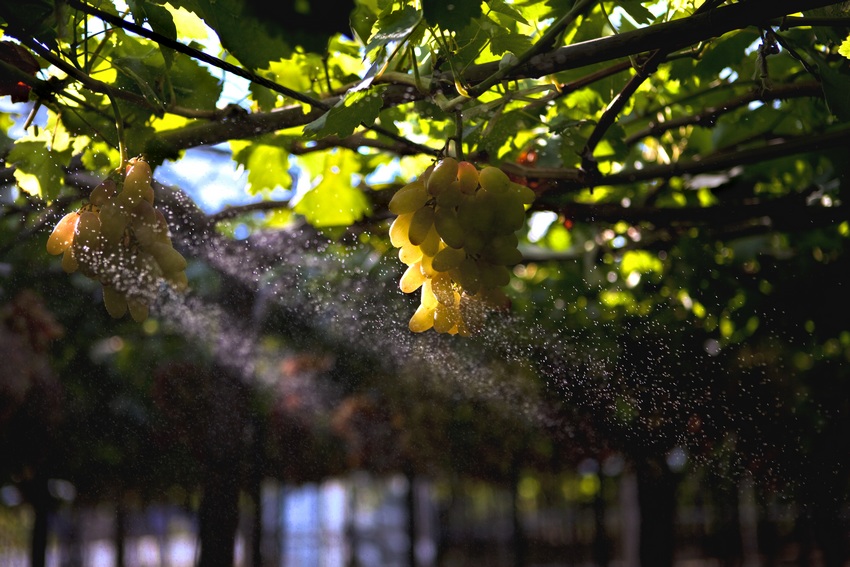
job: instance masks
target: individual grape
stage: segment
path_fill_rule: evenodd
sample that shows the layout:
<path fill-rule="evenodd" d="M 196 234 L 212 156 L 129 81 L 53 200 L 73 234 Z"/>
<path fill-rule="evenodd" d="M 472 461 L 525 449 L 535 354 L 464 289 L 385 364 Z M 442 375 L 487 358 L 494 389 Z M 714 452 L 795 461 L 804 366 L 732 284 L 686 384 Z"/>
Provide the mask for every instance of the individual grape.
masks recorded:
<path fill-rule="evenodd" d="M 502 194 L 508 191 L 512 182 L 508 176 L 500 169 L 492 166 L 487 166 L 480 171 L 478 181 L 481 187 L 496 194 Z"/>
<path fill-rule="evenodd" d="M 474 197 L 465 201 L 458 207 L 457 214 L 459 222 L 466 228 L 471 228 L 486 234 L 489 230 L 493 219 L 492 200 L 491 196 L 485 191 L 479 190 Z"/>
<path fill-rule="evenodd" d="M 399 248 L 399 260 L 407 266 L 419 261 L 423 256 L 422 249 L 418 246 L 409 243 Z"/>
<path fill-rule="evenodd" d="M 506 266 L 493 264 L 483 261 L 479 261 L 478 265 L 482 289 L 497 288 L 507 285 L 510 281 L 510 271 Z"/>
<path fill-rule="evenodd" d="M 521 228 L 525 222 L 525 209 L 522 203 L 519 195 L 513 192 L 509 192 L 498 196 L 492 203 L 493 213 L 493 218 L 492 231 L 496 234 L 512 233 Z"/>
<path fill-rule="evenodd" d="M 479 186 L 479 173 L 475 165 L 467 161 L 463 161 L 458 164 L 458 171 L 457 175 L 459 183 L 459 189 L 461 193 L 469 195 L 473 194 Z"/>
<path fill-rule="evenodd" d="M 108 202 L 117 195 L 117 185 L 114 179 L 111 178 L 107 178 L 95 187 L 89 195 L 89 200 L 91 204 L 100 207 Z"/>
<path fill-rule="evenodd" d="M 144 322 L 147 318 L 149 314 L 149 308 L 147 304 L 136 298 L 131 297 L 127 299 L 127 306 L 133 320 L 138 323 Z"/>
<path fill-rule="evenodd" d="M 435 256 L 440 249 L 441 241 L 440 235 L 438 233 L 434 224 L 433 223 L 427 235 L 423 241 L 419 246 L 424 256 Z"/>
<path fill-rule="evenodd" d="M 456 305 L 447 305 L 442 303 L 437 305 L 434 311 L 434 319 L 433 326 L 434 330 L 440 333 L 447 333 L 454 327 L 455 327 L 460 319 L 460 313 Z"/>
<path fill-rule="evenodd" d="M 152 172 L 150 166 L 143 160 L 139 158 L 133 158 L 128 164 L 123 186 L 121 193 L 127 195 L 134 204 L 143 199 L 152 204 L 154 200 L 154 191 L 150 184 L 152 179 Z"/>
<path fill-rule="evenodd" d="M 182 271 L 187 267 L 187 262 L 181 254 L 171 246 L 161 242 L 154 242 L 150 248 L 150 253 L 154 258 L 161 269 L 163 273 Z"/>
<path fill-rule="evenodd" d="M 421 288 L 421 297 L 420 302 L 424 307 L 433 309 L 437 306 L 439 302 L 433 290 L 433 282 L 432 278 L 427 278 Z"/>
<path fill-rule="evenodd" d="M 418 246 L 424 241 L 432 227 L 434 222 L 434 207 L 424 206 L 413 213 L 408 233 L 408 238 L 411 243 Z"/>
<path fill-rule="evenodd" d="M 101 228 L 101 224 L 98 213 L 91 211 L 84 211 L 79 216 L 74 235 L 73 244 L 75 252 L 93 253 L 99 249 L 99 244 Z"/>
<path fill-rule="evenodd" d="M 80 216 L 78 212 L 74 211 L 66 214 L 58 221 L 47 241 L 47 252 L 52 255 L 56 255 L 61 254 L 71 246 L 74 239 L 76 227 Z"/>
<path fill-rule="evenodd" d="M 460 191 L 460 182 L 456 181 L 452 183 L 436 197 L 435 201 L 437 206 L 442 208 L 453 209 L 460 205 L 464 200 L 466 196 Z"/>
<path fill-rule="evenodd" d="M 427 278 L 423 273 L 419 261 L 409 266 L 400 279 L 399 284 L 401 291 L 405 293 L 412 293 L 421 287 Z"/>
<path fill-rule="evenodd" d="M 476 260 L 471 257 L 467 256 L 456 268 L 449 270 L 449 274 L 455 282 L 459 284 L 463 290 L 469 293 L 475 293 L 480 289 L 481 285 L 479 269 Z"/>
<path fill-rule="evenodd" d="M 397 215 L 412 213 L 424 206 L 430 197 L 422 181 L 416 180 L 406 185 L 397 191 L 393 196 L 388 205 L 388 209 L 392 212 Z"/>
<path fill-rule="evenodd" d="M 179 291 L 184 291 L 188 289 L 188 278 L 185 271 L 180 271 L 176 272 L 172 272 L 164 274 L 164 278 L 170 283 Z"/>
<path fill-rule="evenodd" d="M 499 235 L 494 237 L 482 253 L 482 257 L 494 264 L 507 266 L 516 264 L 522 260 L 522 254 L 517 248 L 517 237 L 512 233 L 504 235 Z"/>
<path fill-rule="evenodd" d="M 144 200 L 137 204 L 132 213 L 130 223 L 135 237 L 140 246 L 145 249 L 150 248 L 156 240 L 156 233 L 158 226 L 157 217 L 154 207 Z"/>
<path fill-rule="evenodd" d="M 439 303 L 448 304 L 453 304 L 455 298 L 451 278 L 445 273 L 440 273 L 430 279 L 432 291 Z"/>
<path fill-rule="evenodd" d="M 128 304 L 126 296 L 111 285 L 103 285 L 103 300 L 105 308 L 111 317 L 118 319 L 122 317 L 127 312 Z"/>
<path fill-rule="evenodd" d="M 525 185 L 517 183 L 512 183 L 511 189 L 514 193 L 518 194 L 520 202 L 525 205 L 532 204 L 536 197 L 535 193 L 532 189 Z"/>
<path fill-rule="evenodd" d="M 429 278 L 434 276 L 437 272 L 433 268 L 432 261 L 433 263 L 433 256 L 429 256 L 423 255 L 420 261 L 421 269 L 423 273 Z"/>
<path fill-rule="evenodd" d="M 74 256 L 73 251 L 73 247 L 69 247 L 65 249 L 62 257 L 61 264 L 63 271 L 69 274 L 77 271 L 79 267 L 78 263 Z"/>
<path fill-rule="evenodd" d="M 109 243 L 117 243 L 122 237 L 127 225 L 127 215 L 115 204 L 111 202 L 101 206 L 99 216 L 101 223 L 101 232 L 105 241 Z"/>
<path fill-rule="evenodd" d="M 443 207 L 437 207 L 435 211 L 434 224 L 436 231 L 445 243 L 449 246 L 455 248 L 462 248 L 465 240 L 465 232 L 458 219 L 456 211 L 452 209 Z"/>
<path fill-rule="evenodd" d="M 438 195 L 447 189 L 451 183 L 457 179 L 458 168 L 458 164 L 457 160 L 451 157 L 447 157 L 436 163 L 427 181 L 426 185 L 428 192 L 432 195 Z"/>
<path fill-rule="evenodd" d="M 394 247 L 399 248 L 410 243 L 408 236 L 410 225 L 413 215 L 412 213 L 408 214 L 403 214 L 396 217 L 390 226 L 389 233 L 391 243 Z"/>
<path fill-rule="evenodd" d="M 435 308 L 428 308 L 421 304 L 419 306 L 412 316 L 409 322 L 409 330 L 416 333 L 424 332 L 433 327 L 434 323 L 434 312 Z"/>
<path fill-rule="evenodd" d="M 433 269 L 438 272 L 445 272 L 460 265 L 462 261 L 466 258 L 466 253 L 464 250 L 450 247 L 446 247 L 439 251 L 434 257 L 432 264 Z"/>

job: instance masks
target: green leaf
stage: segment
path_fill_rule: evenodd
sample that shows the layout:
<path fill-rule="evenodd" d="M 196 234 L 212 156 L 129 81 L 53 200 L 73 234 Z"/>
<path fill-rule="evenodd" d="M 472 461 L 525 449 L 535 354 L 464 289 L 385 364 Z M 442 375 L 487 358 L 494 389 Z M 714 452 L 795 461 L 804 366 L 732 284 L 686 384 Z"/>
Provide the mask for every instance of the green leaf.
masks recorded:
<path fill-rule="evenodd" d="M 147 2 L 136 0 L 130 0 L 128 3 L 137 24 L 141 25 L 147 22 L 153 31 L 169 39 L 177 41 L 177 29 L 171 13 L 166 8 Z M 159 45 L 167 66 L 171 65 L 174 53 L 172 49 Z"/>
<path fill-rule="evenodd" d="M 190 108 L 205 110 L 215 110 L 222 91 L 222 85 L 217 78 L 212 75 L 207 67 L 200 65 L 195 59 L 178 53 L 174 61 L 173 72 L 169 74 L 171 78 L 171 89 L 174 94 L 174 101 L 177 105 Z"/>
<path fill-rule="evenodd" d="M 352 186 L 352 175 L 357 169 L 356 159 L 347 152 L 335 151 L 326 154 L 322 178 L 318 185 L 306 192 L 294 207 L 295 212 L 304 216 L 309 223 L 317 227 L 349 226 L 371 212 L 371 206 L 365 195 L 358 189 Z"/>
<path fill-rule="evenodd" d="M 491 31 L 491 38 L 490 49 L 493 54 L 498 56 L 508 52 L 518 55 L 523 53 L 532 47 L 532 43 L 528 36 L 518 33 L 512 32 L 500 26 L 494 26 Z"/>
<path fill-rule="evenodd" d="M 49 202 L 58 196 L 64 180 L 64 168 L 70 157 L 70 153 L 60 153 L 47 148 L 45 142 L 39 141 L 17 141 L 7 157 L 6 161 L 16 167 L 14 175 L 20 188 L 30 194 Z"/>
<path fill-rule="evenodd" d="M 645 7 L 644 7 L 640 0 L 622 0 L 618 5 L 638 24 L 648 24 L 655 20 L 655 16 Z"/>
<path fill-rule="evenodd" d="M 244 167 L 248 173 L 248 183 L 246 189 L 252 194 L 256 194 L 262 191 L 271 191 L 279 187 L 288 188 L 292 187 L 292 180 L 289 171 L 289 155 L 286 138 L 274 136 L 266 136 L 251 142 L 240 140 L 231 140 L 232 156 L 234 161 Z"/>
<path fill-rule="evenodd" d="M 491 11 L 505 15 L 518 22 L 528 25 L 530 24 L 517 9 L 501 0 L 489 0 L 487 3 Z"/>
<path fill-rule="evenodd" d="M 360 124 L 370 125 L 375 121 L 383 106 L 382 89 L 350 92 L 327 112 L 320 117 L 304 127 L 304 135 L 319 138 L 335 135 L 341 137 L 349 137 Z"/>
<path fill-rule="evenodd" d="M 847 95 L 850 90 L 850 75 L 847 74 L 833 68 L 824 63 L 818 67 L 825 99 L 830 112 L 843 121 L 850 120 L 850 99 Z"/>
<path fill-rule="evenodd" d="M 439 26 L 441 29 L 449 31 L 458 31 L 466 27 L 470 20 L 481 15 L 481 3 L 475 0 L 459 0 L 455 1 L 437 0 L 422 0 L 422 6 L 425 18 L 431 25 Z"/>
<path fill-rule="evenodd" d="M 422 18 L 422 14 L 411 6 L 405 6 L 400 10 L 394 11 L 385 16 L 381 17 L 373 27 L 377 29 L 370 39 L 366 47 L 367 54 L 378 47 L 385 45 L 390 42 L 396 41 L 400 41 L 407 37 L 420 22 Z"/>

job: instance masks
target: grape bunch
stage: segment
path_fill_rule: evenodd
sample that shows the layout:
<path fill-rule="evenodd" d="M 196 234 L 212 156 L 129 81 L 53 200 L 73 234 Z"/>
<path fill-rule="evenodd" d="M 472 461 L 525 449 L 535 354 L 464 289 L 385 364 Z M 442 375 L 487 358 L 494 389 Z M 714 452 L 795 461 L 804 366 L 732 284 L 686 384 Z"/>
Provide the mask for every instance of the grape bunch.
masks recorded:
<path fill-rule="evenodd" d="M 123 175 L 119 172 L 107 178 L 92 190 L 89 199 L 79 210 L 67 213 L 57 223 L 47 241 L 47 252 L 54 255 L 62 254 L 62 269 L 69 274 L 78 271 L 89 278 L 99 281 L 103 287 L 103 300 L 107 311 L 113 318 L 121 318 L 128 310 L 134 321 L 141 322 L 147 318 L 150 304 L 161 278 L 180 291 L 187 289 L 188 282 L 185 272 L 187 261 L 172 245 L 166 220 L 162 212 L 153 206 L 154 191 L 151 185 L 152 172 L 150 167 L 142 158 L 133 158 L 128 162 Z"/>
<path fill-rule="evenodd" d="M 480 327 L 488 308 L 507 306 L 507 298 L 501 289 L 510 282 L 510 266 L 522 260 L 516 233 L 525 222 L 525 206 L 533 201 L 535 193 L 527 187 L 511 181 L 506 174 L 496 167 L 488 166 L 479 171 L 472 163 L 447 157 L 428 169 L 415 180 L 397 191 L 389 203 L 389 210 L 397 216 L 390 227 L 389 234 L 393 246 L 399 249 L 399 259 L 408 266 L 399 283 L 401 290 L 409 294 L 421 288 L 421 303 L 409 321 L 410 331 L 423 332 L 431 328 L 440 333 L 469 335 Z"/>

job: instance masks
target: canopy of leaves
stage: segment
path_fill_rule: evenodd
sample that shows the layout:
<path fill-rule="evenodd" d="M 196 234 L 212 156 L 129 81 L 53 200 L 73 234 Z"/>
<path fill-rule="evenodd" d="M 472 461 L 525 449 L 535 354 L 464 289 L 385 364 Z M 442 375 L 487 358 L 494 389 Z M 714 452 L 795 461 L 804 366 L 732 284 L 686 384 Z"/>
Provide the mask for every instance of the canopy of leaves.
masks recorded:
<path fill-rule="evenodd" d="M 682 432 L 700 430 L 693 444 L 710 453 L 724 431 L 751 426 L 728 406 L 748 407 L 747 393 L 787 396 L 779 409 L 758 406 L 764 420 L 810 425 L 795 451 L 824 454 L 817 435 L 839 431 L 850 416 L 842 397 L 832 395 L 850 360 L 850 333 L 845 282 L 850 224 L 847 208 L 850 134 L 848 19 L 845 3 L 832 0 L 742 0 L 479 2 L 357 0 L 351 4 L 311 0 L 284 4 L 278 20 L 262 2 L 188 0 L 166 3 L 134 0 L 126 13 L 118 2 L 45 2 L 0 4 L 0 30 L 28 56 L 0 58 L 0 71 L 28 89 L 29 101 L 0 119 L 8 141 L 2 146 L 4 199 L 0 248 L 43 250 L 46 222 L 85 199 L 93 178 L 104 178 L 130 155 L 143 155 L 154 165 L 183 159 L 188 150 L 215 145 L 247 172 L 247 190 L 266 200 L 207 215 L 177 191 L 168 204 L 178 247 L 255 259 L 251 282 L 258 283 L 295 250 L 263 252 L 267 235 L 300 228 L 315 236 L 306 247 L 347 258 L 346 246 L 365 246 L 361 270 L 393 256 L 386 235 L 390 195 L 442 155 L 500 167 L 537 194 L 519 236 L 524 260 L 514 269 L 510 287 L 514 311 L 555 335 L 575 331 L 624 356 L 585 383 L 589 389 L 558 410 L 569 420 L 587 408 L 597 413 L 592 425 L 625 447 L 643 433 L 660 444 L 640 449 L 660 451 L 682 441 Z M 47 110 L 44 125 L 21 127 L 33 104 Z M 659 364 L 646 364 L 636 344 L 658 345 Z M 236 240 L 227 222 L 242 219 L 254 239 Z M 778 385 L 780 377 L 811 396 L 802 401 Z M 565 378 L 542 372 L 534 378 L 555 387 Z M 291 198 L 273 202 L 266 196 L 283 187 Z M 293 342 L 310 335 L 291 321 Z M 207 269 L 227 271 L 210 252 Z M 671 351 L 698 353 L 687 359 L 661 356 Z M 610 378 L 618 387 L 591 389 Z M 216 285 L 195 282 L 214 297 Z M 659 409 L 660 399 L 685 400 Z"/>

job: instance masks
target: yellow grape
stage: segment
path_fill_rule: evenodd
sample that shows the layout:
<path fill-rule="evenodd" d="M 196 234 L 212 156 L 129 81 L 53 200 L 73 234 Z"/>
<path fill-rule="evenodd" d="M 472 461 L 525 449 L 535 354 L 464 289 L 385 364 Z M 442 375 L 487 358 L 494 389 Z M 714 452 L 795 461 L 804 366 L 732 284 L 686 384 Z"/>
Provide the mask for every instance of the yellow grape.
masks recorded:
<path fill-rule="evenodd" d="M 486 166 L 480 172 L 478 182 L 483 189 L 499 194 L 507 192 L 512 182 L 508 176 L 499 168 L 491 166 Z"/>
<path fill-rule="evenodd" d="M 430 279 L 432 291 L 439 302 L 445 304 L 453 304 L 455 297 L 451 278 L 445 273 L 440 273 Z"/>
<path fill-rule="evenodd" d="M 396 217 L 390 226 L 389 233 L 391 243 L 394 247 L 399 248 L 410 243 L 408 236 L 410 225 L 413 215 L 412 213 L 408 214 L 403 214 Z"/>
<path fill-rule="evenodd" d="M 510 271 L 506 266 L 493 264 L 485 261 L 479 261 L 478 265 L 482 289 L 499 288 L 507 285 L 510 281 Z"/>
<path fill-rule="evenodd" d="M 399 284 L 401 291 L 405 293 L 412 293 L 421 287 L 427 278 L 422 272 L 419 261 L 410 265 L 400 279 Z"/>
<path fill-rule="evenodd" d="M 423 256 L 435 256 L 440 249 L 441 241 L 440 237 L 433 223 L 423 242 L 418 246 L 422 249 Z"/>
<path fill-rule="evenodd" d="M 525 222 L 525 209 L 518 194 L 511 192 L 500 195 L 492 201 L 493 215 L 492 231 L 496 234 L 512 233 L 521 228 Z"/>
<path fill-rule="evenodd" d="M 73 273 L 77 271 L 79 267 L 78 263 L 73 254 L 73 247 L 69 247 L 64 250 L 61 262 L 61 266 L 64 272 L 69 273 Z"/>
<path fill-rule="evenodd" d="M 398 215 L 414 212 L 423 206 L 429 200 L 430 196 L 425 188 L 425 184 L 419 180 L 415 180 L 398 190 L 391 199 L 388 205 L 388 209 L 395 214 Z"/>
<path fill-rule="evenodd" d="M 105 307 L 110 316 L 117 319 L 122 317 L 127 312 L 128 304 L 126 296 L 111 285 L 103 285 L 103 299 Z"/>
<path fill-rule="evenodd" d="M 435 308 L 428 308 L 421 304 L 414 313 L 409 322 L 409 330 L 416 333 L 424 332 L 433 327 L 434 323 L 434 312 Z"/>
<path fill-rule="evenodd" d="M 154 242 L 150 248 L 150 252 L 161 269 L 163 273 L 183 271 L 187 266 L 187 262 L 181 254 L 171 246 L 161 242 Z"/>
<path fill-rule="evenodd" d="M 476 260 L 471 257 L 467 256 L 457 267 L 449 271 L 449 274 L 456 283 L 465 291 L 469 293 L 475 293 L 479 290 L 481 285 L 479 269 Z"/>
<path fill-rule="evenodd" d="M 434 223 L 436 231 L 445 243 L 452 248 L 462 248 L 465 240 L 465 232 L 458 218 L 456 211 L 452 209 L 438 206 L 435 211 Z"/>
<path fill-rule="evenodd" d="M 429 193 L 436 196 L 447 189 L 451 183 L 457 179 L 458 167 L 458 163 L 456 159 L 451 157 L 446 157 L 434 165 L 434 168 L 429 177 L 426 184 Z"/>
<path fill-rule="evenodd" d="M 511 183 L 511 190 L 518 195 L 519 199 L 522 204 L 527 205 L 532 203 L 536 197 L 536 193 L 532 189 L 525 185 L 518 183 Z"/>
<path fill-rule="evenodd" d="M 516 264 L 522 260 L 522 254 L 517 248 L 517 237 L 512 233 L 504 235 L 499 235 L 494 237 L 482 253 L 482 257 L 494 264 L 506 266 Z"/>
<path fill-rule="evenodd" d="M 110 243 L 118 242 L 123 236 L 127 223 L 127 216 L 115 203 L 107 203 L 100 207 L 99 217 L 101 222 L 101 231 L 105 240 Z"/>
<path fill-rule="evenodd" d="M 101 207 L 117 195 L 117 185 L 114 179 L 107 178 L 95 187 L 89 196 L 89 200 L 94 206 Z"/>
<path fill-rule="evenodd" d="M 98 213 L 91 211 L 84 211 L 79 215 L 79 219 L 76 225 L 75 234 L 73 244 L 76 252 L 82 251 L 90 253 L 98 250 L 101 228 L 101 224 Z"/>
<path fill-rule="evenodd" d="M 137 241 L 142 248 L 147 249 L 156 241 L 158 225 L 156 213 L 154 207 L 144 200 L 137 204 L 132 213 L 130 223 Z"/>
<path fill-rule="evenodd" d="M 438 272 L 445 272 L 460 265 L 462 261 L 466 258 L 466 253 L 463 249 L 459 249 L 450 247 L 446 247 L 439 251 L 434 257 L 432 264 L 432 268 Z"/>
<path fill-rule="evenodd" d="M 149 306 L 136 298 L 127 298 L 127 306 L 131 316 L 136 323 L 140 323 L 147 319 L 149 312 Z"/>
<path fill-rule="evenodd" d="M 434 311 L 434 321 L 433 326 L 434 330 L 440 333 L 446 333 L 455 326 L 460 319 L 460 313 L 457 306 L 453 305 L 438 304 Z"/>
<path fill-rule="evenodd" d="M 475 165 L 467 161 L 463 161 L 458 164 L 458 171 L 457 175 L 459 183 L 459 189 L 461 193 L 469 195 L 474 193 L 478 187 L 479 183 L 479 173 Z"/>
<path fill-rule="evenodd" d="M 398 252 L 399 259 L 403 264 L 410 265 L 418 261 L 425 256 L 423 256 L 422 249 L 418 246 L 409 243 L 399 248 L 399 254 Z"/>
<path fill-rule="evenodd" d="M 423 255 L 420 261 L 421 269 L 423 273 L 429 278 L 434 276 L 437 272 L 433 268 L 432 264 L 433 260 L 432 256 Z"/>
<path fill-rule="evenodd" d="M 185 271 L 180 271 L 174 272 L 167 273 L 163 276 L 167 281 L 173 285 L 173 287 L 179 291 L 184 291 L 188 289 L 188 278 Z"/>
<path fill-rule="evenodd" d="M 127 194 L 134 204 L 143 199 L 152 204 L 154 200 L 154 191 L 150 184 L 152 179 L 152 174 L 150 166 L 143 160 L 139 158 L 135 158 L 129 162 L 126 170 L 126 174 L 123 187 L 121 193 Z"/>
<path fill-rule="evenodd" d="M 171 245 L 171 240 L 167 222 L 163 213 L 159 209 L 155 208 L 154 210 L 156 215 L 157 222 L 156 233 L 156 237 L 158 241 Z"/>
<path fill-rule="evenodd" d="M 70 247 L 74 239 L 76 227 L 80 217 L 79 213 L 75 211 L 66 214 L 58 221 L 47 241 L 47 252 L 52 255 L 57 255 L 62 253 Z"/>
<path fill-rule="evenodd" d="M 454 181 L 443 191 L 436 196 L 436 202 L 437 206 L 445 208 L 453 209 L 460 205 L 464 200 L 466 196 L 460 191 L 460 184 L 458 181 Z"/>
<path fill-rule="evenodd" d="M 493 212 L 491 203 L 492 197 L 485 191 L 479 190 L 474 197 L 464 202 L 459 206 L 457 211 L 458 219 L 462 226 L 467 230 L 471 228 L 483 233 L 488 233 L 493 219 Z"/>
<path fill-rule="evenodd" d="M 437 307 L 436 306 L 440 303 L 433 291 L 432 283 L 434 282 L 428 277 L 421 288 L 421 303 L 424 307 L 432 309 Z"/>
<path fill-rule="evenodd" d="M 413 213 L 408 233 L 408 238 L 411 243 L 418 246 L 424 241 L 433 225 L 434 219 L 434 208 L 429 206 L 424 206 Z"/>

